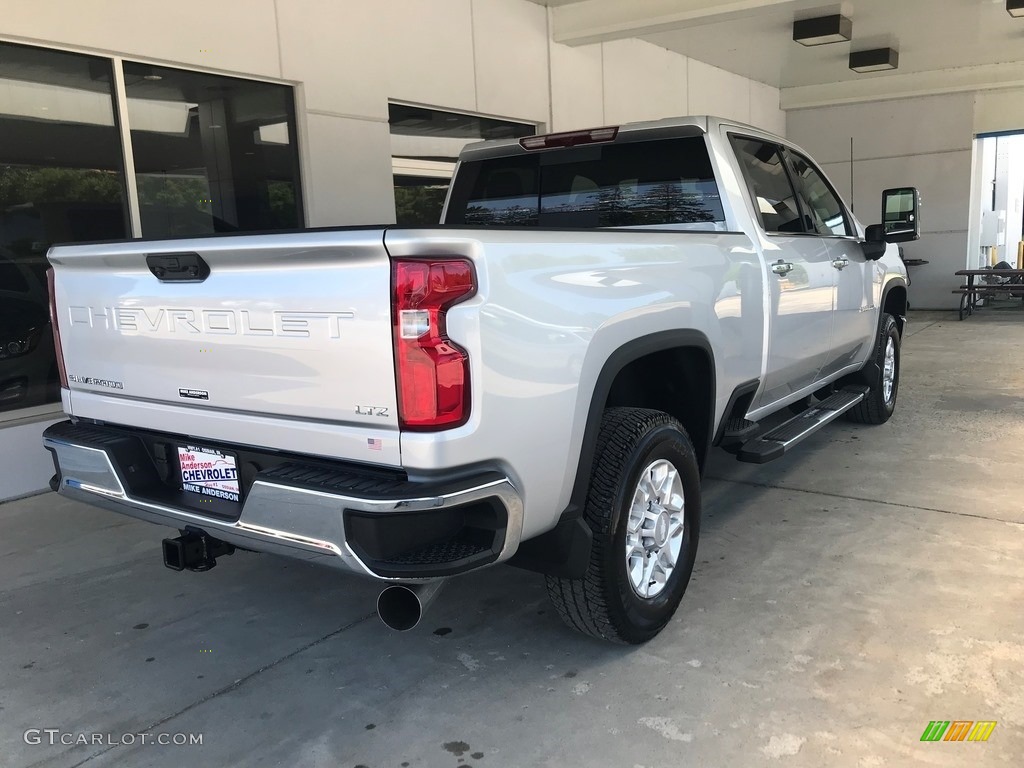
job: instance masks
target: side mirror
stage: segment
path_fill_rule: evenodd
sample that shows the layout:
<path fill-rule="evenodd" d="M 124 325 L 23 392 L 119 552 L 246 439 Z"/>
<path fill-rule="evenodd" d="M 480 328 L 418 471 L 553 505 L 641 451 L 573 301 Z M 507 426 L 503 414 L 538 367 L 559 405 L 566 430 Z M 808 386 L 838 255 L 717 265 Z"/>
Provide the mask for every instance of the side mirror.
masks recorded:
<path fill-rule="evenodd" d="M 912 187 L 887 189 L 883 192 L 882 219 L 886 242 L 894 243 L 911 241 L 920 239 L 920 196 L 918 190 Z"/>
<path fill-rule="evenodd" d="M 862 248 L 866 259 L 871 260 L 878 260 L 885 254 L 887 246 L 885 227 L 881 224 L 875 224 L 867 227 L 865 231 L 865 240 L 862 244 Z"/>

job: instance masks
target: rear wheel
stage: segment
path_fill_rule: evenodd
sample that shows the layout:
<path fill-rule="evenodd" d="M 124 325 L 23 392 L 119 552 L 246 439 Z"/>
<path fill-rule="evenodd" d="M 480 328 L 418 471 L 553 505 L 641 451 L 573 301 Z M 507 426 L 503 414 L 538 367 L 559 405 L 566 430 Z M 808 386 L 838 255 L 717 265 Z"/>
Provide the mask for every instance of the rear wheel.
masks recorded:
<path fill-rule="evenodd" d="M 673 418 L 663 412 L 634 408 L 612 408 L 604 412 L 584 514 L 594 536 L 589 567 L 582 578 L 547 577 L 548 594 L 565 623 L 586 634 L 622 643 L 642 643 L 654 637 L 670 621 L 688 585 L 696 554 L 700 515 L 700 481 L 696 455 L 685 429 Z"/>
<path fill-rule="evenodd" d="M 859 404 L 846 413 L 850 421 L 869 424 L 881 424 L 886 422 L 894 413 L 899 384 L 901 340 L 898 327 L 892 315 L 884 314 L 873 360 L 873 381 L 868 382 L 871 389 Z"/>

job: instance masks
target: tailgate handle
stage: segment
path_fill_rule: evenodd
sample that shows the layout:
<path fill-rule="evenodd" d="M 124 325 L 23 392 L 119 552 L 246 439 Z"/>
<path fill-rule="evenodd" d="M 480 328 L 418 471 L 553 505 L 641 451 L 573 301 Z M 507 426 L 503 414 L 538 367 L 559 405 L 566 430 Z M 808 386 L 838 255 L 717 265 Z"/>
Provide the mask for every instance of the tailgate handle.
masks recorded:
<path fill-rule="evenodd" d="M 189 282 L 202 282 L 209 276 L 210 272 L 209 266 L 198 253 L 174 253 L 172 254 L 155 254 L 147 255 L 146 262 L 151 272 L 162 282 L 176 281 Z"/>

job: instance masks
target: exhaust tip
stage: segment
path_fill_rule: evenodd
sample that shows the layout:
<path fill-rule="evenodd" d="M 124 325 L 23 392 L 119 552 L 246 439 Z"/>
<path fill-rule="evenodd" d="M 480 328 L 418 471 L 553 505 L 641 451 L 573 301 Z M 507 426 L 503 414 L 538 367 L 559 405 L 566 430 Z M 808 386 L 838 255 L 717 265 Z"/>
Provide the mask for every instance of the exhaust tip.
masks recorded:
<path fill-rule="evenodd" d="M 445 578 L 434 581 L 411 585 L 393 584 L 385 588 L 379 595 L 377 601 L 377 612 L 383 623 L 391 629 L 399 631 L 407 631 L 415 628 L 446 582 Z"/>
<path fill-rule="evenodd" d="M 393 585 L 384 589 L 377 598 L 377 612 L 383 623 L 390 628 L 397 631 L 407 631 L 413 629 L 419 624 L 423 614 L 423 607 L 417 594 L 410 588 L 400 585 Z"/>

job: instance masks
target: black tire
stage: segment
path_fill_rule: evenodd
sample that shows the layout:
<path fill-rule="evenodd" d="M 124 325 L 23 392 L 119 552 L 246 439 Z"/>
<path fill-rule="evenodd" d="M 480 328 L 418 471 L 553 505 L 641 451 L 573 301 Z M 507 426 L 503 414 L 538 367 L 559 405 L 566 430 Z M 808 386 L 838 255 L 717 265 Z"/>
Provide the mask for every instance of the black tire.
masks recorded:
<path fill-rule="evenodd" d="M 857 423 L 872 424 L 876 425 L 885 423 L 892 415 L 895 409 L 899 386 L 901 347 L 901 340 L 899 330 L 894 318 L 888 314 L 883 314 L 881 328 L 872 360 L 872 381 L 868 382 L 871 388 L 865 399 L 845 414 L 848 420 Z M 887 345 L 891 339 L 893 344 L 895 370 L 890 398 L 885 398 L 884 377 L 885 360 Z"/>
<path fill-rule="evenodd" d="M 548 576 L 546 582 L 549 597 L 562 618 L 571 627 L 591 636 L 626 644 L 638 644 L 648 641 L 660 632 L 673 616 L 690 580 L 697 548 L 701 507 L 700 477 L 695 451 L 685 430 L 679 422 L 663 412 L 636 408 L 609 408 L 603 414 L 583 517 L 593 531 L 593 545 L 588 569 L 582 578 L 572 579 Z M 680 550 L 674 568 L 658 594 L 649 598 L 641 597 L 632 585 L 627 569 L 625 551 L 629 512 L 642 473 L 661 458 L 671 463 L 679 476 L 684 503 L 682 518 L 684 528 Z"/>

